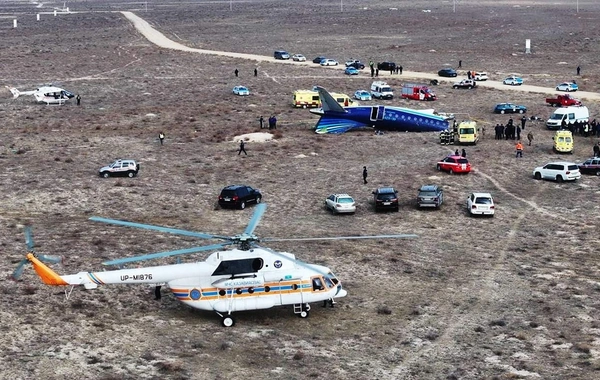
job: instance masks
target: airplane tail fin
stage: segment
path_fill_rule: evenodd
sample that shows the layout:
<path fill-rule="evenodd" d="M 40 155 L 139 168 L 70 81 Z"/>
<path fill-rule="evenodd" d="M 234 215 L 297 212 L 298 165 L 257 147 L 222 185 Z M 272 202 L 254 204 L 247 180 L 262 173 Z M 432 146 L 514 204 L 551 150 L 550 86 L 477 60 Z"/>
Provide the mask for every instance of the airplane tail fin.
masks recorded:
<path fill-rule="evenodd" d="M 32 253 L 28 253 L 26 257 L 29 262 L 33 265 L 34 269 L 44 284 L 57 286 L 62 285 L 69 285 L 63 278 L 34 256 Z"/>
<path fill-rule="evenodd" d="M 322 104 L 322 108 L 324 112 L 330 111 L 343 113 L 346 112 L 342 106 L 323 88 L 319 86 L 316 86 Z"/>
<path fill-rule="evenodd" d="M 5 86 L 13 95 L 13 98 L 18 98 L 20 94 L 20 93 L 17 89 L 13 87 Z"/>

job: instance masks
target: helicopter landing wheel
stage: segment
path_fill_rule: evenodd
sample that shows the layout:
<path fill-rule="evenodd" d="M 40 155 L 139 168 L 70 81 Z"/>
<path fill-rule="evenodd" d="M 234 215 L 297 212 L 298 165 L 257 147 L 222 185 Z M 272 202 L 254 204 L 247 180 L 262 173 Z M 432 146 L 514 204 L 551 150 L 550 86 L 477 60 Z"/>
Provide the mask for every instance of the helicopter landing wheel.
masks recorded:
<path fill-rule="evenodd" d="M 309 311 L 307 310 L 302 310 L 298 315 L 302 318 L 307 318 L 309 315 Z"/>
<path fill-rule="evenodd" d="M 235 322 L 235 320 L 230 316 L 225 316 L 224 318 L 223 316 L 222 325 L 225 327 L 230 327 L 234 326 Z"/>

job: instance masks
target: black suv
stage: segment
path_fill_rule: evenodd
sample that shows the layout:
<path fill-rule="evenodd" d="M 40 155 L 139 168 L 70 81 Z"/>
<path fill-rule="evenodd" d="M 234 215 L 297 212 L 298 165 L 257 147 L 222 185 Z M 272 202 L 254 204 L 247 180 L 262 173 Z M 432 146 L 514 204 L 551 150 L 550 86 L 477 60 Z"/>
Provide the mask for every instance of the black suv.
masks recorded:
<path fill-rule="evenodd" d="M 393 62 L 382 62 L 377 64 L 377 69 L 385 71 L 389 71 L 397 69 L 396 68 L 396 64 Z"/>
<path fill-rule="evenodd" d="M 398 193 L 397 190 L 391 187 L 384 187 L 376 189 L 374 192 L 373 190 L 375 206 L 375 211 L 386 210 L 391 209 L 397 211 L 399 211 Z"/>
<path fill-rule="evenodd" d="M 231 185 L 222 189 L 218 199 L 219 206 L 224 207 L 231 207 L 243 209 L 245 208 L 247 203 L 253 202 L 257 204 L 261 202 L 262 195 L 258 189 L 253 189 L 252 187 L 243 185 Z"/>

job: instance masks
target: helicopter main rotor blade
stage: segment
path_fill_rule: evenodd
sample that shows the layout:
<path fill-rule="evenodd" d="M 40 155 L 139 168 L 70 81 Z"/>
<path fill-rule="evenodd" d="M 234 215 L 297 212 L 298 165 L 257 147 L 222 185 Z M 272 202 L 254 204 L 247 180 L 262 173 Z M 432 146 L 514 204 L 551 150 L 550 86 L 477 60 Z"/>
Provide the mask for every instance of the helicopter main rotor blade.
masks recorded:
<path fill-rule="evenodd" d="M 25 240 L 28 251 L 33 251 L 34 247 L 34 243 L 30 226 L 25 226 L 24 232 L 25 234 Z"/>
<path fill-rule="evenodd" d="M 37 258 L 41 261 L 49 263 L 61 263 L 63 260 L 63 258 L 59 256 L 41 255 L 36 255 Z"/>
<path fill-rule="evenodd" d="M 13 273 L 12 276 L 13 279 L 16 280 L 20 279 L 24 270 L 24 266 L 29 262 L 27 259 L 24 259 L 20 261 L 17 267 Z"/>
<path fill-rule="evenodd" d="M 207 251 L 220 249 L 235 243 L 231 242 L 226 242 L 228 243 L 223 243 L 200 247 L 196 247 L 178 250 L 162 252 L 138 256 L 127 258 L 117 259 L 103 262 L 104 265 L 120 265 L 128 263 L 161 258 Z"/>
<path fill-rule="evenodd" d="M 89 217 L 90 220 L 104 223 L 138 228 L 152 230 L 174 234 L 206 239 L 218 239 L 229 240 L 230 238 L 226 236 L 208 234 L 204 233 L 166 227 L 138 223 L 118 220 L 99 217 Z"/>
<path fill-rule="evenodd" d="M 344 240 L 367 239 L 384 239 L 397 238 L 401 239 L 416 238 L 419 236 L 418 235 L 412 234 L 397 234 L 395 235 L 383 235 L 353 236 L 324 237 L 298 238 L 264 238 L 260 240 L 263 242 L 267 242 L 290 241 L 308 241 L 331 240 Z"/>
<path fill-rule="evenodd" d="M 244 232 L 244 235 L 252 235 L 256 227 L 260 221 L 265 211 L 266 211 L 267 205 L 263 203 L 259 203 L 256 207 L 252 217 L 246 228 Z"/>

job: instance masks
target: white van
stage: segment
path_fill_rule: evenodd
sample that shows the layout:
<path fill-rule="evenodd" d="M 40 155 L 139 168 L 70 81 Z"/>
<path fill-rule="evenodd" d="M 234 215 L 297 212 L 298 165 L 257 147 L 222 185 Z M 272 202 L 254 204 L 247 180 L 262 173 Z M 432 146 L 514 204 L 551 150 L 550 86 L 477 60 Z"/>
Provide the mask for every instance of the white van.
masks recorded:
<path fill-rule="evenodd" d="M 556 109 L 547 121 L 546 125 L 548 129 L 560 129 L 564 120 L 567 125 L 573 124 L 577 121 L 582 122 L 588 122 L 589 118 L 589 109 L 585 106 L 570 106 Z"/>
<path fill-rule="evenodd" d="M 371 88 L 371 93 L 372 97 L 380 99 L 392 99 L 394 95 L 393 90 L 390 85 L 383 81 L 376 81 L 372 83 Z"/>

